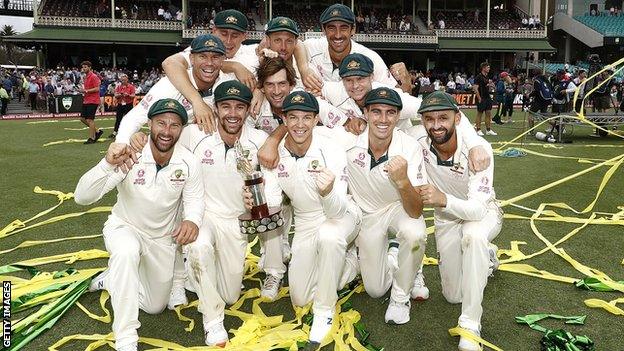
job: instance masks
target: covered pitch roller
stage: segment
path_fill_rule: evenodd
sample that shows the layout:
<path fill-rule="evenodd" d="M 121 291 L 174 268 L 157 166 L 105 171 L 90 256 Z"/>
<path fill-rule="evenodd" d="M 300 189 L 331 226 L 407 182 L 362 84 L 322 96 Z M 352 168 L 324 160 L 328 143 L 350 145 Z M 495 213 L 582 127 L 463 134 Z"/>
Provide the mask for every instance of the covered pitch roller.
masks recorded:
<path fill-rule="evenodd" d="M 237 170 L 242 175 L 245 186 L 247 186 L 252 194 L 253 204 L 251 212 L 238 216 L 241 233 L 248 234 L 264 233 L 275 229 L 282 226 L 284 222 L 280 215 L 281 207 L 268 207 L 264 190 L 263 175 L 261 171 L 255 170 L 246 156 L 239 141 L 237 141 L 234 146 L 236 154 Z"/>

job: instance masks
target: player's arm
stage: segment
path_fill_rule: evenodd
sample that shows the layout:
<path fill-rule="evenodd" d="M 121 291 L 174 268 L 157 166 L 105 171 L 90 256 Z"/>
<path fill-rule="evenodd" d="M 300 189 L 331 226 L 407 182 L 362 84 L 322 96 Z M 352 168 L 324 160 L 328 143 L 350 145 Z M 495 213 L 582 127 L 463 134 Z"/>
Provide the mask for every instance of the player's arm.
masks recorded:
<path fill-rule="evenodd" d="M 103 196 L 114 188 L 125 178 L 126 174 L 117 169 L 127 162 L 130 166 L 137 161 L 129 146 L 125 144 L 113 143 L 109 146 L 106 156 L 98 164 L 83 175 L 80 179 L 74 192 L 74 198 L 76 203 L 80 205 L 88 205 L 100 200 Z"/>
<path fill-rule="evenodd" d="M 132 135 L 140 130 L 148 121 L 147 114 L 150 105 L 146 99 L 151 94 L 147 94 L 140 103 L 135 106 L 125 115 L 120 124 L 116 138 L 116 143 L 122 143 L 129 144 Z M 153 103 L 157 100 L 154 96 L 153 98 L 149 98 Z M 139 149 L 135 149 L 135 151 L 139 151 Z"/>
<path fill-rule="evenodd" d="M 282 190 L 277 179 L 276 173 L 275 169 L 271 170 L 269 169 L 263 168 L 264 182 L 265 195 L 267 204 L 270 207 L 277 207 L 281 206 L 282 200 Z"/>
<path fill-rule="evenodd" d="M 418 178 L 416 174 L 412 175 L 412 177 L 408 176 L 408 168 L 410 168 L 409 173 L 414 173 L 413 166 L 408 167 L 408 161 L 401 156 L 394 156 L 387 162 L 385 171 L 386 170 L 390 178 L 394 183 L 399 192 L 403 208 L 410 217 L 415 218 L 419 218 L 422 214 L 423 208 L 423 204 L 417 188 L 420 184 L 420 179 L 415 187 L 411 178 Z M 425 178 L 424 177 L 421 172 L 421 178 Z M 422 160 L 422 153 L 420 157 Z"/>
<path fill-rule="evenodd" d="M 318 41 L 318 39 L 308 39 L 305 43 L 298 40 L 293 55 L 296 61 L 302 81 L 307 90 L 319 92 L 323 89 L 323 81 L 315 71 L 311 68 L 309 55 L 307 50 L 306 45 L 316 45 L 314 41 Z M 321 40 L 325 40 L 323 37 Z"/>
<path fill-rule="evenodd" d="M 337 150 L 333 155 L 327 155 L 330 163 L 324 168 L 320 172 L 315 180 L 320 197 L 325 216 L 328 218 L 341 218 L 346 214 L 348 206 L 347 189 L 348 176 L 346 172 L 347 166 L 346 153 Z"/>
<path fill-rule="evenodd" d="M 481 101 L 482 97 L 480 96 L 479 89 L 479 85 L 475 83 L 475 84 L 472 85 L 472 88 L 475 94 L 477 104 L 478 103 Z"/>
<path fill-rule="evenodd" d="M 287 129 L 284 124 L 280 124 L 266 140 L 258 152 L 258 160 L 261 165 L 269 169 L 277 167 L 279 160 L 278 146 L 281 141 L 287 133 Z"/>
<path fill-rule="evenodd" d="M 491 157 L 487 151 L 489 144 L 486 140 L 478 135 L 470 122 L 463 112 L 460 112 L 461 116 L 459 125 L 457 127 L 461 132 L 463 142 L 469 150 L 469 168 L 474 172 L 478 172 L 487 168 L 492 161 Z"/>
<path fill-rule="evenodd" d="M 322 124 L 329 128 L 339 125 L 343 125 L 347 122 L 349 118 L 343 111 L 332 105 L 324 99 L 317 98 L 319 106 L 319 118 Z"/>
<path fill-rule="evenodd" d="M 213 120 L 214 116 L 212 109 L 204 102 L 197 89 L 192 85 L 187 72 L 189 68 L 189 63 L 183 53 L 177 53 L 166 58 L 162 63 L 162 67 L 169 80 L 172 84 L 192 105 L 195 122 L 207 133 L 212 133 L 216 131 Z"/>
<path fill-rule="evenodd" d="M 202 222 L 204 211 L 204 202 L 203 198 L 204 190 L 203 179 L 200 172 L 199 160 L 192 156 L 192 160 L 188 160 L 189 171 L 182 193 L 183 213 L 184 219 L 176 229 L 172 235 L 174 239 L 178 244 L 183 245 L 191 243 L 196 240 Z"/>

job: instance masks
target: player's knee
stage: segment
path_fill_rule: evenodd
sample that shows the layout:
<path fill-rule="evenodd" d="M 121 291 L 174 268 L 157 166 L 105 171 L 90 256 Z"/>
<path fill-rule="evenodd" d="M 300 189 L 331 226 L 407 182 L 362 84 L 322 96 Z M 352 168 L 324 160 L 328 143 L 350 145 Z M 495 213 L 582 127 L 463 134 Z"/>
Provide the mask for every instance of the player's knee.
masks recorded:
<path fill-rule="evenodd" d="M 299 307 L 307 305 L 311 300 L 311 298 L 307 293 L 305 288 L 304 287 L 300 287 L 291 284 L 289 287 L 290 291 L 291 301 L 294 306 L 298 306 Z"/>
<path fill-rule="evenodd" d="M 211 259 L 214 255 L 214 247 L 207 243 L 202 243 L 194 242 L 188 246 L 188 258 L 191 264 L 197 264 L 201 265 L 206 264 L 210 264 Z"/>
<path fill-rule="evenodd" d="M 231 291 L 224 293 L 222 297 L 224 302 L 228 305 L 231 305 L 237 302 L 240 296 L 240 288 L 238 289 L 234 289 Z"/>
<path fill-rule="evenodd" d="M 482 226 L 474 225 L 465 225 L 462 231 L 462 248 L 465 249 L 473 246 L 478 247 L 486 246 L 488 242 L 486 232 L 484 232 L 484 228 Z M 477 224 L 476 222 L 473 224 Z"/>
<path fill-rule="evenodd" d="M 130 264 L 138 264 L 140 257 L 140 247 L 134 243 L 129 243 L 126 245 L 120 245 L 111 252 L 111 256 L 109 264 L 114 264 L 114 262 L 118 262 L 125 265 Z"/>
<path fill-rule="evenodd" d="M 381 284 L 366 284 L 366 282 L 364 282 L 364 286 L 366 291 L 370 297 L 375 298 L 379 298 L 385 295 L 389 287 L 382 286 Z"/>
<path fill-rule="evenodd" d="M 153 303 L 147 306 L 143 306 L 142 310 L 147 313 L 150 314 L 158 314 L 164 311 L 167 305 L 167 301 L 159 301 L 161 302 Z"/>
<path fill-rule="evenodd" d="M 462 302 L 462 295 L 460 286 L 456 286 L 456 282 L 445 281 L 443 277 L 442 282 L 442 294 L 449 303 L 456 304 Z"/>

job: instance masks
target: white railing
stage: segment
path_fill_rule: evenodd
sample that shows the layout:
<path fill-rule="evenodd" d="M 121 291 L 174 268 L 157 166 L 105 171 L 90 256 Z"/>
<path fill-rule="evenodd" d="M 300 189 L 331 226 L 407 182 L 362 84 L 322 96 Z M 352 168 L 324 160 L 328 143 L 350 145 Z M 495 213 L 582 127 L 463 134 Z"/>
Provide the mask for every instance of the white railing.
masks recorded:
<path fill-rule="evenodd" d="M 40 16 L 35 24 L 39 25 L 73 27 L 104 28 L 114 28 L 141 29 L 168 30 L 171 31 L 178 31 L 182 29 L 182 23 L 173 21 L 141 20 L 115 19 L 114 26 L 111 18 L 96 18 L 74 17 L 48 16 Z"/>
<path fill-rule="evenodd" d="M 495 29 L 491 29 L 488 35 L 488 31 L 484 29 L 436 29 L 435 31 L 438 37 L 449 38 L 508 38 L 539 39 L 546 38 L 546 31 L 541 29 L 537 30 L 509 29 L 503 30 Z"/>
<path fill-rule="evenodd" d="M 358 42 L 395 43 L 416 43 L 437 44 L 438 42 L 436 35 L 417 35 L 395 34 L 355 34 L 353 39 Z M 183 31 L 183 38 L 190 39 L 202 34 L 206 34 L 211 31 L 207 28 L 196 28 L 194 29 L 188 29 Z M 322 32 L 305 32 L 300 34 L 300 39 L 303 40 L 313 38 L 319 38 L 324 36 Z M 258 31 L 247 31 L 247 38 L 251 40 L 260 40 L 264 37 L 264 32 Z"/>

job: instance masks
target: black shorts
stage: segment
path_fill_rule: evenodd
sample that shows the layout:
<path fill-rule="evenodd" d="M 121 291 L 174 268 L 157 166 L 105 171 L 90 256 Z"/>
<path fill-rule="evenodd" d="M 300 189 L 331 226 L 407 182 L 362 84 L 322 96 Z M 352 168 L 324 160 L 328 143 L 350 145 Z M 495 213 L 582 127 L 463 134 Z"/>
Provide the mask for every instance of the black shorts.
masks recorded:
<path fill-rule="evenodd" d="M 493 103 L 491 99 L 483 99 L 478 103 L 477 104 L 477 111 L 480 112 L 484 112 L 490 110 L 492 110 Z"/>
<path fill-rule="evenodd" d="M 595 108 L 599 110 L 607 110 L 611 108 L 611 98 L 612 97 L 603 95 L 601 96 L 596 96 L 594 100 Z"/>
<path fill-rule="evenodd" d="M 82 110 L 81 117 L 87 119 L 94 119 L 98 105 L 99 104 L 83 104 Z"/>
<path fill-rule="evenodd" d="M 548 103 L 538 98 L 534 98 L 530 105 L 529 110 L 532 112 L 536 113 L 538 112 L 543 113 L 547 113 L 548 111 Z"/>

